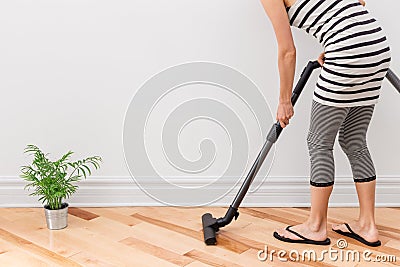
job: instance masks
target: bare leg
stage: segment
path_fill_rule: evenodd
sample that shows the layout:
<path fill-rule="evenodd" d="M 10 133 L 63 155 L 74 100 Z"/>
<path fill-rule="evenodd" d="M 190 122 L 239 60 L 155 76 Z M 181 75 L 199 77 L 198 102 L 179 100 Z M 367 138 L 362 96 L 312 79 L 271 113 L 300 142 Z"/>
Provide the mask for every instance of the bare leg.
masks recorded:
<path fill-rule="evenodd" d="M 359 180 L 355 184 L 358 196 L 360 210 L 358 219 L 347 223 L 353 231 L 369 242 L 376 242 L 379 238 L 378 231 L 375 222 L 375 196 L 376 180 L 360 182 L 361 180 L 371 178 L 376 178 L 376 174 L 373 162 L 368 149 L 366 138 L 368 127 L 374 111 L 374 106 L 353 107 L 349 112 L 339 131 L 339 142 L 343 150 L 346 154 L 352 167 L 353 177 L 354 181 Z M 333 225 L 332 229 L 349 232 L 345 224 Z"/>
<path fill-rule="evenodd" d="M 355 183 L 356 185 L 360 208 L 358 220 L 355 220 L 349 223 L 351 229 L 362 237 L 366 240 L 370 242 L 374 242 L 379 240 L 379 236 L 375 221 L 375 197 L 376 179 L 375 181 Z M 339 229 L 345 232 L 348 232 L 348 230 L 344 224 L 335 224 L 332 228 L 336 230 Z"/>
<path fill-rule="evenodd" d="M 292 230 L 307 238 L 317 241 L 324 241 L 327 237 L 327 213 L 329 198 L 333 189 L 334 173 L 334 166 L 333 147 L 337 133 L 348 112 L 348 108 L 340 108 L 322 105 L 313 100 L 311 110 L 310 123 L 310 127 L 307 139 L 307 143 L 310 155 L 311 169 L 310 177 L 311 203 L 311 209 L 310 214 L 306 221 L 301 224 L 291 227 Z M 277 230 L 279 235 L 295 240 L 302 239 L 283 228 Z"/>
<path fill-rule="evenodd" d="M 311 186 L 311 210 L 309 218 L 303 223 L 290 228 L 307 238 L 318 241 L 324 241 L 327 237 L 327 214 L 329 198 L 334 186 L 320 187 Z M 279 235 L 292 239 L 297 240 L 302 239 L 297 236 L 289 232 L 283 228 L 276 230 Z"/>

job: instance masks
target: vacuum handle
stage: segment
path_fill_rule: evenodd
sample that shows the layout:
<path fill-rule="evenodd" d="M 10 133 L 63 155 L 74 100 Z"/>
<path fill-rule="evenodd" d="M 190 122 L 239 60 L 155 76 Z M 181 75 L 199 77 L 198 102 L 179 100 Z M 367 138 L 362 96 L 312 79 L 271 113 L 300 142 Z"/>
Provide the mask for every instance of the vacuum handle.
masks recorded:
<path fill-rule="evenodd" d="M 318 61 L 309 61 L 307 65 L 303 70 L 303 71 L 300 76 L 300 78 L 298 82 L 293 91 L 291 98 L 292 105 L 294 106 L 297 101 L 298 98 L 302 92 L 307 82 L 311 75 L 314 70 L 321 67 L 321 66 Z"/>
<path fill-rule="evenodd" d="M 318 61 L 309 61 L 307 65 L 303 70 L 300 76 L 300 78 L 294 89 L 292 93 L 291 100 L 292 106 L 294 106 L 303 90 L 313 71 L 321 66 Z M 274 142 L 277 140 L 283 129 L 281 126 L 279 121 L 277 121 L 273 126 L 268 135 L 267 139 L 272 142 Z"/>
<path fill-rule="evenodd" d="M 398 76 L 396 76 L 396 75 L 390 68 L 387 72 L 386 77 L 390 82 L 398 91 L 400 94 L 400 80 Z"/>

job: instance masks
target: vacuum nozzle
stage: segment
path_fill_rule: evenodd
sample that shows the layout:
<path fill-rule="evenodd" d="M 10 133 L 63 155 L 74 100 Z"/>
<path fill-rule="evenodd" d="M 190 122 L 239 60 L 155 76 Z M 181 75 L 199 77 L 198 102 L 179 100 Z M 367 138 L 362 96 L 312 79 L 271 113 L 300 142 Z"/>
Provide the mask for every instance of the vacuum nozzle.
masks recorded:
<path fill-rule="evenodd" d="M 202 220 L 204 239 L 204 243 L 205 241 L 206 245 L 214 245 L 217 243 L 216 236 L 216 232 L 218 232 L 218 230 L 217 219 L 212 217 L 213 216 L 209 213 L 204 213 L 206 214 L 202 215 Z"/>
<path fill-rule="evenodd" d="M 221 218 L 217 219 L 212 217 L 211 213 L 206 213 L 202 215 L 202 224 L 203 228 L 204 240 L 207 245 L 215 245 L 217 242 L 216 238 L 216 234 L 219 230 L 221 228 L 229 224 L 234 219 L 232 218 L 237 219 L 239 215 L 237 208 L 235 208 L 231 205 L 228 210 L 225 216 Z"/>

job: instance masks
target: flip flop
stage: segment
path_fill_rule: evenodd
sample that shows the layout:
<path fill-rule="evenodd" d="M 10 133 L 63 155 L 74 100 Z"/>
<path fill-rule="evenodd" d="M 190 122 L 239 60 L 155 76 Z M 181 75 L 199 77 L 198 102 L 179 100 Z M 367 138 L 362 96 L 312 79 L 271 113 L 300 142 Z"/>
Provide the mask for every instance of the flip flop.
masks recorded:
<path fill-rule="evenodd" d="M 283 236 L 281 236 L 275 231 L 273 234 L 273 236 L 277 239 L 285 242 L 294 243 L 312 244 L 315 245 L 329 245 L 331 242 L 329 238 L 326 239 L 322 241 L 318 241 L 309 239 L 290 229 L 293 225 L 290 225 L 286 227 L 286 230 L 303 239 L 298 240 L 287 238 Z"/>
<path fill-rule="evenodd" d="M 347 223 L 344 223 L 344 224 L 347 228 L 350 231 L 348 232 L 344 232 L 340 230 L 331 229 L 335 232 L 340 234 L 354 239 L 368 246 L 375 247 L 382 245 L 380 240 L 374 242 L 370 242 L 366 240 L 362 237 L 354 232 Z"/>

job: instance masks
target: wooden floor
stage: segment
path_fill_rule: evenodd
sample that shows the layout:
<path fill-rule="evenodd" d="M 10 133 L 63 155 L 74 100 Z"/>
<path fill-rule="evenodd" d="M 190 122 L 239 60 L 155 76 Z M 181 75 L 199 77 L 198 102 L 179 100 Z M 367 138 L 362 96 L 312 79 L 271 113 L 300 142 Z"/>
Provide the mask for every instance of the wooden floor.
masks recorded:
<path fill-rule="evenodd" d="M 342 237 L 332 231 L 328 233 L 332 241 L 331 246 L 316 246 L 284 243 L 273 238 L 272 233 L 275 228 L 303 222 L 309 213 L 307 208 L 241 208 L 239 219 L 220 231 L 217 246 L 205 246 L 203 242 L 201 221 L 200 217 L 203 213 L 211 211 L 214 216 L 220 217 L 225 214 L 226 208 L 117 207 L 119 208 L 69 208 L 69 225 L 66 229 L 49 231 L 46 227 L 43 208 L 0 208 L 0 266 L 172 266 L 293 266 L 294 262 L 281 262 L 275 254 L 273 260 L 260 261 L 257 256 L 258 251 L 268 247 L 268 251 L 297 250 L 301 254 L 303 250 L 314 249 L 318 255 L 324 249 L 338 249 L 336 241 Z M 372 260 L 376 255 L 396 255 L 396 262 L 367 264 L 365 261 L 355 262 L 332 261 L 326 256 L 323 261 L 298 261 L 297 266 L 400 266 L 400 208 L 378 208 L 376 216 L 383 246 L 374 249 L 366 247 L 357 242 L 347 238 L 348 247 L 342 251 L 352 250 L 363 251 L 369 248 Z M 352 220 L 358 212 L 353 208 L 329 208 L 329 224 Z"/>

